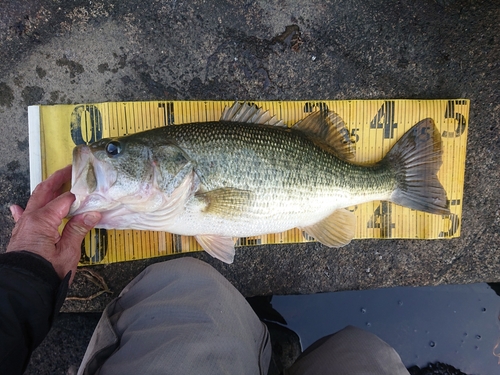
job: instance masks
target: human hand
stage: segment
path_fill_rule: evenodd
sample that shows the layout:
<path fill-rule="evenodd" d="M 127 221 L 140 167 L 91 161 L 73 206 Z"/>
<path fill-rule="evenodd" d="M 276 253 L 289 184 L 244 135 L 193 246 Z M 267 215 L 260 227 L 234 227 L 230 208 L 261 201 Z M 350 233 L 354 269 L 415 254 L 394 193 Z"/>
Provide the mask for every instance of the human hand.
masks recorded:
<path fill-rule="evenodd" d="M 81 253 L 81 244 L 86 234 L 97 224 L 101 217 L 99 212 L 89 212 L 72 217 L 67 223 L 60 235 L 58 229 L 64 217 L 68 214 L 71 205 L 75 199 L 74 195 L 69 192 L 62 193 L 63 185 L 71 180 L 71 165 L 57 171 L 35 188 L 24 211 L 18 204 L 10 207 L 13 216 L 16 223 L 12 233 L 11 239 L 7 248 L 6 252 L 25 250 L 39 255 L 51 262 L 59 277 L 62 279 L 72 270 L 71 283 L 73 279 Z"/>

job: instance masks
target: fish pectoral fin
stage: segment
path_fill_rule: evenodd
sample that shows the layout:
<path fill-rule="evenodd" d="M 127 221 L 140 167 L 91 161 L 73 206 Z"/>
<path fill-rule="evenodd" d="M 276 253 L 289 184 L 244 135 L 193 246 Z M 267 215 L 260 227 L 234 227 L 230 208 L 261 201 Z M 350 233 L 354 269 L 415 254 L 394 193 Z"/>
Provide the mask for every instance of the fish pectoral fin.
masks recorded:
<path fill-rule="evenodd" d="M 297 130 L 305 134 L 319 146 L 327 149 L 343 160 L 348 160 L 354 158 L 355 154 L 355 146 L 350 138 L 350 134 L 342 118 L 334 112 L 326 110 L 320 110 L 295 123 L 292 128 Z"/>
<path fill-rule="evenodd" d="M 195 237 L 199 244 L 202 246 L 204 250 L 212 256 L 228 264 L 233 263 L 235 252 L 234 244 L 235 242 L 232 237 L 226 237 L 214 235 L 197 235 Z"/>
<path fill-rule="evenodd" d="M 213 190 L 207 192 L 196 194 L 196 198 L 204 202 L 203 213 L 210 214 L 227 218 L 237 216 L 243 213 L 251 202 L 253 195 L 251 191 L 243 190 L 232 188 L 223 188 L 219 189 Z"/>
<path fill-rule="evenodd" d="M 356 224 L 356 218 L 353 213 L 345 209 L 338 209 L 329 216 L 316 224 L 306 227 L 299 228 L 326 246 L 333 247 L 341 247 L 347 245 L 352 239 L 354 237 Z"/>

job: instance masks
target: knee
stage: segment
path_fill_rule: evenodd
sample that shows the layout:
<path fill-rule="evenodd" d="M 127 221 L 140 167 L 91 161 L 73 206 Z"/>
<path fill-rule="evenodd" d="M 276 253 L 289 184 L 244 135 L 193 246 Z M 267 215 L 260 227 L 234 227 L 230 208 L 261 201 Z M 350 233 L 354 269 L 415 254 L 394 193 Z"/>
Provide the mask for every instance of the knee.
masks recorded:
<path fill-rule="evenodd" d="M 215 271 L 212 266 L 202 261 L 195 258 L 189 257 L 184 257 L 182 258 L 174 259 L 156 263 L 147 267 L 146 270 L 149 272 L 167 272 L 171 274 L 174 273 L 189 271 L 190 272 L 195 272 L 198 270 L 203 270 L 212 269 Z"/>

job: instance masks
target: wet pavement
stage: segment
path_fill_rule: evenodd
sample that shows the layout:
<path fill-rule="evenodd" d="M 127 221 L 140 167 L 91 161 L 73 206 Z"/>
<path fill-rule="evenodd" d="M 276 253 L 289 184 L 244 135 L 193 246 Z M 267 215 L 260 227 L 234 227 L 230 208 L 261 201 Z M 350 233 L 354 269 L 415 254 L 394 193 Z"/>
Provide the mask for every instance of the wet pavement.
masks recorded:
<path fill-rule="evenodd" d="M 29 194 L 27 106 L 34 104 L 79 103 L 127 100 L 177 99 L 248 100 L 343 99 L 375 99 L 398 98 L 423 99 L 466 98 L 472 100 L 460 239 L 432 241 L 388 240 L 358 240 L 341 249 L 333 250 L 317 244 L 258 246 L 238 249 L 234 265 L 221 264 L 202 253 L 193 255 L 211 263 L 246 295 L 297 294 L 352 290 L 408 285 L 415 286 L 500 281 L 498 247 L 500 240 L 500 194 L 498 190 L 500 149 L 500 61 L 499 37 L 500 3 L 493 1 L 386 1 L 380 0 L 284 2 L 280 1 L 223 1 L 216 8 L 210 1 L 68 1 L 34 0 L 23 2 L 7 0 L 0 4 L 0 244 L 5 249 L 13 224 L 8 207 L 12 203 L 26 204 Z M 156 260 L 94 267 L 113 291 L 91 300 L 65 303 L 64 312 L 100 311 L 141 269 Z M 80 275 L 69 294 L 85 297 L 96 292 L 95 287 Z M 48 355 L 47 361 L 56 361 L 54 354 Z"/>

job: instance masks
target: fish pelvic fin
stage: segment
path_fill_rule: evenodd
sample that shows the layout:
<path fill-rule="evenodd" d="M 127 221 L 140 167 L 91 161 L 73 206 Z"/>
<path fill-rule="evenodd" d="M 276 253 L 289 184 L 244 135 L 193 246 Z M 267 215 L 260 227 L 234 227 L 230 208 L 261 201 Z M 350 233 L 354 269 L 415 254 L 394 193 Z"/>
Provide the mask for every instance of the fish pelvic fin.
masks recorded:
<path fill-rule="evenodd" d="M 388 163 L 396 175 L 397 186 L 390 198 L 391 202 L 413 209 L 430 213 L 446 215 L 450 213 L 448 206 L 446 193 L 437 176 L 438 171 L 442 163 L 442 142 L 440 134 L 431 118 L 427 118 L 414 125 L 393 147 L 381 163 Z"/>
<path fill-rule="evenodd" d="M 225 263 L 229 264 L 233 263 L 235 254 L 234 239 L 231 237 L 226 237 L 214 235 L 197 235 L 195 237 L 198 242 L 203 248 L 203 249 L 213 257 L 218 259 Z"/>
<path fill-rule="evenodd" d="M 351 241 L 355 234 L 356 218 L 353 213 L 345 209 L 338 209 L 331 214 L 331 215 L 317 223 L 310 226 L 299 228 L 323 244 L 330 247 L 341 247 L 346 245 Z"/>
<path fill-rule="evenodd" d="M 270 112 L 257 107 L 257 106 L 244 103 L 235 102 L 231 107 L 225 107 L 225 108 L 219 121 L 240 122 L 268 125 L 283 127 L 287 127 L 286 126 L 283 121 L 278 119 L 274 116 L 271 116 Z"/>

